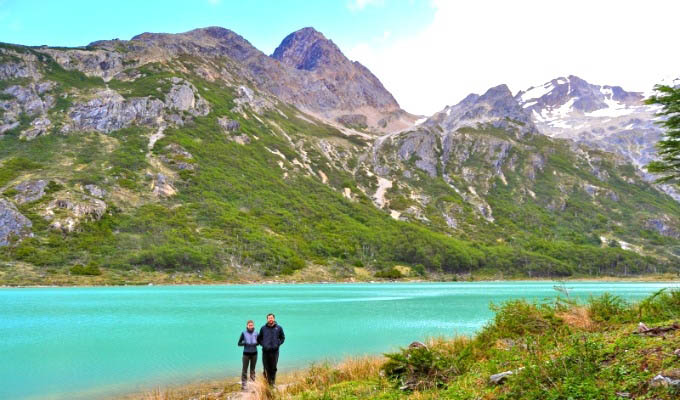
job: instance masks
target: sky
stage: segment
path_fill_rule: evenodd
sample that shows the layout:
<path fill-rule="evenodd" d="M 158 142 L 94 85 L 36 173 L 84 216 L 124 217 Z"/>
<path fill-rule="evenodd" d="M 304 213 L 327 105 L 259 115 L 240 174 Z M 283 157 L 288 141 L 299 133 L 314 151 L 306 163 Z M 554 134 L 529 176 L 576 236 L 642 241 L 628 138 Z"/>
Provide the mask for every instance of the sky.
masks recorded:
<path fill-rule="evenodd" d="M 680 77 L 680 52 L 676 51 L 678 39 L 677 19 L 680 15 L 680 1 L 668 0 L 631 1 L 627 0 L 464 0 L 196 0 L 188 1 L 122 0 L 103 2 L 80 0 L 0 0 L 0 41 L 27 45 L 82 46 L 96 40 L 117 38 L 126 39 L 143 32 L 182 32 L 204 26 L 221 26 L 237 32 L 266 54 L 270 54 L 287 34 L 306 26 L 313 26 L 335 42 L 348 57 L 365 65 L 379 78 L 405 110 L 418 114 L 429 115 L 459 101 L 470 93 L 482 93 L 490 87 L 506 83 L 514 93 L 561 76 L 576 75 L 592 83 L 618 85 L 628 90 L 649 92 L 660 80 Z"/>

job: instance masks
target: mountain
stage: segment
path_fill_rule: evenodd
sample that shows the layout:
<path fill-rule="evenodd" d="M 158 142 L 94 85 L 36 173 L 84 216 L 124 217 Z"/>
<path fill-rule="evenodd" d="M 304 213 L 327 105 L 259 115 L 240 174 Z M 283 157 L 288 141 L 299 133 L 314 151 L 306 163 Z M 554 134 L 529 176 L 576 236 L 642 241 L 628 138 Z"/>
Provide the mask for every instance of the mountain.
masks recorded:
<path fill-rule="evenodd" d="M 416 118 L 402 110 L 392 95 L 386 90 L 378 79 L 364 66 L 358 62 L 347 59 L 336 45 L 310 26 L 289 34 L 275 50 L 271 57 L 293 68 L 311 73 L 314 86 L 324 87 L 334 93 L 344 93 L 337 103 L 319 104 L 315 106 L 301 105 L 313 111 L 320 111 L 325 115 L 351 126 L 376 126 L 390 130 L 400 130 L 412 125 Z"/>
<path fill-rule="evenodd" d="M 536 108 L 563 104 L 562 92 L 555 90 L 552 95 L 533 102 L 513 95 L 505 85 L 499 85 L 481 95 L 471 94 L 454 106 L 448 106 L 414 128 L 403 132 L 383 136 L 375 142 L 368 164 L 378 173 L 388 189 L 382 204 L 396 217 L 403 220 L 418 220 L 442 230 L 477 239 L 494 237 L 499 241 L 526 241 L 529 248 L 541 248 L 541 240 L 559 241 L 563 240 L 600 245 L 618 244 L 640 253 L 657 252 L 672 257 L 675 251 L 665 247 L 669 242 L 661 236 L 678 240 L 678 205 L 647 181 L 644 175 L 623 156 L 606 152 L 571 140 L 555 139 L 542 135 L 546 119 L 535 118 Z M 580 89 L 582 101 L 568 100 L 577 109 L 591 110 L 602 105 L 590 85 Z M 616 100 L 637 105 L 638 97 L 612 89 Z M 658 239 L 646 240 L 648 234 Z"/>
<path fill-rule="evenodd" d="M 288 36 L 270 58 L 232 31 L 213 27 L 177 34 L 142 33 L 131 40 L 98 41 L 82 48 L 53 48 L 0 44 L 0 283 L 27 284 L 253 281 L 276 275 L 292 280 L 365 279 L 401 276 L 559 276 L 673 271 L 680 252 L 680 205 L 640 177 L 639 171 L 623 157 L 544 135 L 530 113 L 503 84 L 441 111 L 415 127 L 399 128 L 408 118 L 376 78 L 358 63 L 348 61 L 331 41 L 309 27 Z M 383 128 L 378 117 L 389 120 Z"/>

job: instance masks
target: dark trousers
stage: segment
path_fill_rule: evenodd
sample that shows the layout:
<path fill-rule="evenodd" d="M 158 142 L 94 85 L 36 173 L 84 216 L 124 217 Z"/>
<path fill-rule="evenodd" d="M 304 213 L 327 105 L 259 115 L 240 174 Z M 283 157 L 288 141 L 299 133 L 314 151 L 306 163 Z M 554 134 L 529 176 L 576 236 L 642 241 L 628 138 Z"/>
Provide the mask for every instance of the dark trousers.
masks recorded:
<path fill-rule="evenodd" d="M 264 373 L 265 377 L 270 385 L 272 385 L 275 383 L 279 353 L 278 349 L 274 351 L 262 351 L 262 357 L 264 369 Z"/>
<path fill-rule="evenodd" d="M 246 387 L 248 375 L 247 377 L 248 369 L 250 372 L 250 380 L 254 382 L 256 373 L 255 372 L 257 360 L 257 353 L 249 354 L 244 353 L 242 359 L 243 366 L 242 367 L 242 374 L 241 376 L 242 386 Z"/>

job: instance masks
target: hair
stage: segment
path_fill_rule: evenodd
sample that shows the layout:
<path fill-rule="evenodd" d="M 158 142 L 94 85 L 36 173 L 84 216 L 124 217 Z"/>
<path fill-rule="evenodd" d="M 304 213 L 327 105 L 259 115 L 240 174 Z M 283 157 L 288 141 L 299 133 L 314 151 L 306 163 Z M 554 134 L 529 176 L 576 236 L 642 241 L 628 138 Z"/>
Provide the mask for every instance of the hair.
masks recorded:
<path fill-rule="evenodd" d="M 247 323 L 247 325 L 253 323 L 254 325 L 254 321 L 252 320 L 248 320 Z"/>
<path fill-rule="evenodd" d="M 275 314 L 271 313 L 270 313 L 268 314 L 267 315 L 267 319 L 270 315 L 273 316 L 275 319 Z"/>

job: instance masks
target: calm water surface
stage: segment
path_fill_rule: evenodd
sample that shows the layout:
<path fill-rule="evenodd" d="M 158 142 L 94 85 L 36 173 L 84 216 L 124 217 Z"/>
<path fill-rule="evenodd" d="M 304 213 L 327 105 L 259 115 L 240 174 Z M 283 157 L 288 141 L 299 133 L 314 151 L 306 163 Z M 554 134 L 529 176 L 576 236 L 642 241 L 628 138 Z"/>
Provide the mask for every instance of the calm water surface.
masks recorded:
<path fill-rule="evenodd" d="M 247 319 L 254 319 L 258 330 L 268 312 L 274 312 L 288 337 L 281 351 L 279 370 L 284 371 L 324 359 L 335 360 L 351 355 L 390 351 L 426 336 L 468 334 L 481 328 L 492 317 L 488 303 L 523 297 L 540 301 L 557 296 L 553 282 L 477 282 L 471 283 L 247 285 L 0 289 L 0 399 L 77 399 L 104 398 L 131 391 L 151 389 L 156 385 L 239 375 L 241 349 L 235 345 Z M 566 284 L 572 296 L 584 298 L 607 291 L 633 301 L 664 287 L 679 287 L 674 283 L 638 283 L 579 282 Z"/>

